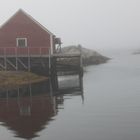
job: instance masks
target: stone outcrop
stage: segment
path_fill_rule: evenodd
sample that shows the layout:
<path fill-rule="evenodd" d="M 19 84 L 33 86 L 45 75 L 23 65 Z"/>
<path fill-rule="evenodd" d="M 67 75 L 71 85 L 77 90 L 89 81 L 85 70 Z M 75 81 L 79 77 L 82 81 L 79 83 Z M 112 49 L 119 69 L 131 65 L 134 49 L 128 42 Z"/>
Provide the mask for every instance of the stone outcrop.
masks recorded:
<path fill-rule="evenodd" d="M 63 47 L 61 51 L 63 52 L 61 53 L 68 54 L 80 54 L 81 52 L 83 64 L 84 66 L 91 65 L 96 65 L 94 64 L 98 65 L 96 64 L 106 63 L 109 59 L 108 57 L 104 56 L 93 50 L 85 48 L 80 45 L 76 46 L 73 46 Z"/>

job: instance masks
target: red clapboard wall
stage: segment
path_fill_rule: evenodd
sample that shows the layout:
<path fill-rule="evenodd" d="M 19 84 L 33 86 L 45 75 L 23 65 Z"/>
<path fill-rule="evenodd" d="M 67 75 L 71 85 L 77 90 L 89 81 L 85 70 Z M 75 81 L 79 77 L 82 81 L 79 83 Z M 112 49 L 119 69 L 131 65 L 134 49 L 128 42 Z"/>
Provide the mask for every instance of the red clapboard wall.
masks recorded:
<path fill-rule="evenodd" d="M 44 27 L 29 15 L 22 10 L 19 10 L 0 28 L 0 54 L 15 55 L 16 53 L 19 55 L 23 55 L 28 54 L 33 55 L 48 54 L 50 49 L 50 51 L 52 55 L 55 51 L 55 35 L 53 34 Z M 26 46 L 21 46 L 23 47 L 18 46 L 17 41 L 17 39 L 26 39 Z"/>

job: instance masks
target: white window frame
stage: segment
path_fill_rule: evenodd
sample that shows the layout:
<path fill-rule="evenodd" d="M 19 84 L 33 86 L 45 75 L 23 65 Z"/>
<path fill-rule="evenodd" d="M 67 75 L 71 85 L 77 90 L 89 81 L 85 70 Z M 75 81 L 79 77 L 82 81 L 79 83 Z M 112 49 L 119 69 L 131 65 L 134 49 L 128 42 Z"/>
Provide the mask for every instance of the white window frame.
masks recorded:
<path fill-rule="evenodd" d="M 16 38 L 16 43 L 17 47 L 27 47 L 27 38 Z M 25 46 L 19 46 L 18 41 L 21 40 L 25 40 Z"/>

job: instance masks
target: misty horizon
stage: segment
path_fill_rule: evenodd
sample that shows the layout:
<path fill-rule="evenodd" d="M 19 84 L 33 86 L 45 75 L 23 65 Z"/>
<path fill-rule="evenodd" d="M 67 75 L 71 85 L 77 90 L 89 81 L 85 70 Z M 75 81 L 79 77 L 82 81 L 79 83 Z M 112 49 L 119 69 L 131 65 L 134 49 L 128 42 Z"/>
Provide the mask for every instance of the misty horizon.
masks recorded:
<path fill-rule="evenodd" d="M 120 0 L 116 1 L 108 0 L 104 1 L 102 0 L 94 1 L 90 0 L 84 1 L 77 0 L 65 1 L 58 2 L 54 0 L 45 0 L 35 1 L 31 0 L 27 1 L 20 1 L 16 0 L 10 1 L 6 0 L 1 2 L 0 9 L 1 14 L 0 17 L 0 25 L 4 24 L 17 10 L 22 9 L 34 18 L 49 30 L 62 39 L 63 45 L 61 46 L 76 45 L 80 44 L 85 47 L 95 49 L 107 49 L 112 48 L 110 49 L 123 48 L 140 48 L 140 38 L 139 40 L 140 32 L 140 12 L 139 5 L 140 7 L 140 2 L 136 0 Z"/>

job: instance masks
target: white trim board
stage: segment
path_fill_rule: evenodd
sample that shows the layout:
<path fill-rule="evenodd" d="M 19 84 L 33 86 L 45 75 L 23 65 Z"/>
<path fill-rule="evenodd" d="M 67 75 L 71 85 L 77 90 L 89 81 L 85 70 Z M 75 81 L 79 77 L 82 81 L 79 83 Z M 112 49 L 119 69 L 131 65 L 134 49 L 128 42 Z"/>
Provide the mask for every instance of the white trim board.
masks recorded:
<path fill-rule="evenodd" d="M 27 38 L 16 38 L 16 46 L 19 47 L 27 47 Z M 18 41 L 21 40 L 23 40 L 21 39 L 25 40 L 25 46 L 19 46 Z"/>

